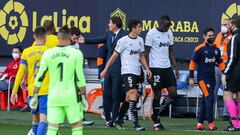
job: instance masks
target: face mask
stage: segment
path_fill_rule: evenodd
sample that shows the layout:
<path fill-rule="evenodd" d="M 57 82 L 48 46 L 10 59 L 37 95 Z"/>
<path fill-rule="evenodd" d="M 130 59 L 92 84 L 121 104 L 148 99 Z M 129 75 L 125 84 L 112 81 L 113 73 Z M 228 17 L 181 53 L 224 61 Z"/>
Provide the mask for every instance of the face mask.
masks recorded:
<path fill-rule="evenodd" d="M 223 26 L 221 26 L 221 32 L 224 34 L 228 32 L 228 31 L 227 27 Z"/>
<path fill-rule="evenodd" d="M 17 53 L 12 53 L 12 57 L 15 59 L 19 58 L 19 54 Z"/>
<path fill-rule="evenodd" d="M 215 37 L 211 37 L 207 39 L 207 41 L 209 44 L 213 44 L 215 40 Z"/>

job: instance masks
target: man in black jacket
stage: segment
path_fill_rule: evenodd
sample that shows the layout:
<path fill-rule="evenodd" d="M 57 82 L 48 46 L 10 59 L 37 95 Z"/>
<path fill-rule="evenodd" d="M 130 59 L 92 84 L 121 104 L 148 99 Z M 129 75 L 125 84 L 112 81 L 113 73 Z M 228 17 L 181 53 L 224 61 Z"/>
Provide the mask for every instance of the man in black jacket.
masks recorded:
<path fill-rule="evenodd" d="M 224 93 L 224 100 L 226 103 L 231 119 L 231 126 L 227 127 L 226 131 L 239 131 L 240 129 L 240 124 L 239 120 L 240 114 L 240 85 L 238 84 L 240 81 L 240 28 L 240 18 L 236 16 L 236 18 L 231 19 L 231 24 L 230 28 L 232 32 L 233 35 L 228 45 L 228 58 L 229 58 L 225 69 L 222 76 L 222 82 L 225 86 Z M 237 103 L 238 105 L 235 104 L 234 99 L 234 94 L 236 94 L 237 98 Z"/>
<path fill-rule="evenodd" d="M 107 74 L 104 79 L 104 86 L 103 99 L 104 113 L 106 121 L 105 127 L 111 127 L 115 126 L 113 124 L 118 116 L 120 104 L 122 98 L 123 92 L 122 92 L 121 71 L 121 62 L 119 57 L 111 66 Z M 95 38 L 87 39 L 81 36 L 80 37 L 77 43 L 92 44 L 106 43 L 108 49 L 107 60 L 110 58 L 114 51 L 116 44 L 119 39 L 127 34 L 122 28 L 122 21 L 120 17 L 115 16 L 110 18 L 108 26 L 109 28 L 106 32 L 104 36 L 100 38 Z M 111 115 L 112 112 L 112 117 Z"/>

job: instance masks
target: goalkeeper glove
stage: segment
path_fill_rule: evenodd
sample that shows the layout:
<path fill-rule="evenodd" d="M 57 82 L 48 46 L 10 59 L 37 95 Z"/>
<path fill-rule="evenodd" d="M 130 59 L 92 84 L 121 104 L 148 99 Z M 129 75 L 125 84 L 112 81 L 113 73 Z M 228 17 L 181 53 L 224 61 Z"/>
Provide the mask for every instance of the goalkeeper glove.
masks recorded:
<path fill-rule="evenodd" d="M 88 110 L 89 106 L 89 104 L 87 100 L 85 95 L 80 95 L 82 96 L 82 100 L 83 110 L 86 112 Z"/>
<path fill-rule="evenodd" d="M 36 110 L 38 105 L 38 96 L 39 95 L 35 94 L 34 95 L 30 101 L 30 103 L 29 104 L 31 109 Z"/>

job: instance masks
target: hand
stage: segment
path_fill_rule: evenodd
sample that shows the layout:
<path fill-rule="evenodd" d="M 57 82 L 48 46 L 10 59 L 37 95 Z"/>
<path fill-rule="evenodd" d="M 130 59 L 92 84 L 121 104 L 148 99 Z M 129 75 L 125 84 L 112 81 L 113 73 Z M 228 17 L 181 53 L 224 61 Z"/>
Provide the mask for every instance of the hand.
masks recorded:
<path fill-rule="evenodd" d="M 150 79 L 152 78 L 152 73 L 149 68 L 146 72 L 147 72 L 147 76 L 149 80 Z"/>
<path fill-rule="evenodd" d="M 177 79 L 179 79 L 179 72 L 177 68 L 175 71 L 176 80 Z"/>
<path fill-rule="evenodd" d="M 84 44 L 85 42 L 85 38 L 84 37 L 80 35 L 77 41 L 78 44 Z"/>
<path fill-rule="evenodd" d="M 85 95 L 80 95 L 82 96 L 82 100 L 83 110 L 86 112 L 88 110 L 89 106 L 89 104 Z"/>
<path fill-rule="evenodd" d="M 222 74 L 221 80 L 223 85 L 226 86 L 227 82 L 226 84 L 226 75 L 224 74 Z"/>
<path fill-rule="evenodd" d="M 151 77 L 147 77 L 147 81 L 149 84 L 153 84 L 154 81 L 152 75 Z"/>
<path fill-rule="evenodd" d="M 189 80 L 189 84 L 192 88 L 194 85 L 194 78 L 190 78 Z"/>
<path fill-rule="evenodd" d="M 80 92 L 79 93 L 80 95 L 84 95 L 86 91 L 86 86 L 81 87 L 79 88 Z"/>
<path fill-rule="evenodd" d="M 100 77 L 103 78 L 106 76 L 107 71 L 105 69 L 100 73 Z"/>
<path fill-rule="evenodd" d="M 37 94 L 34 94 L 34 95 L 30 101 L 29 104 L 30 108 L 34 110 L 37 109 L 38 103 L 38 98 Z"/>
<path fill-rule="evenodd" d="M 12 104 L 15 105 L 18 101 L 18 96 L 17 92 L 12 92 L 11 99 L 10 99 Z"/>
<path fill-rule="evenodd" d="M 22 90 L 27 90 L 27 81 L 24 79 L 23 79 L 20 86 Z"/>

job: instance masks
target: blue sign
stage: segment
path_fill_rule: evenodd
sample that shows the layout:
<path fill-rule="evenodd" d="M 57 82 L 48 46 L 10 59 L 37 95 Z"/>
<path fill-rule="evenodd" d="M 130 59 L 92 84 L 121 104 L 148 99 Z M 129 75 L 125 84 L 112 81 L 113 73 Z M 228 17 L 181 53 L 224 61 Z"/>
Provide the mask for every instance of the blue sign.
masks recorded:
<path fill-rule="evenodd" d="M 203 0 L 199 1 L 187 0 L 182 1 L 170 0 L 166 1 L 160 0 L 142 1 L 132 0 L 134 1 L 124 0 L 119 1 L 105 0 L 88 1 L 82 0 L 68 0 L 64 1 L 54 0 L 37 0 L 33 1 L 29 0 L 24 1 L 16 0 L 10 0 L 6 1 L 0 1 L 0 56 L 9 56 L 13 46 L 21 45 L 24 48 L 31 46 L 33 41 L 32 34 L 37 25 L 42 25 L 45 20 L 52 20 L 55 24 L 57 30 L 64 25 L 75 26 L 79 28 L 84 37 L 99 37 L 103 35 L 106 29 L 110 17 L 116 15 L 121 17 L 125 28 L 126 28 L 128 19 L 135 18 L 142 20 L 143 30 L 142 37 L 145 38 L 146 33 L 151 29 L 158 26 L 158 21 L 159 17 L 166 14 L 170 16 L 173 21 L 171 28 L 174 34 L 174 40 L 175 44 L 174 49 L 177 59 L 186 60 L 190 59 L 193 49 L 203 41 L 202 36 L 202 30 L 206 27 L 210 26 L 214 27 L 216 31 L 220 31 L 221 20 L 227 17 L 231 17 L 235 15 L 240 15 L 240 4 L 238 0 Z M 96 57 L 96 45 L 83 45 L 81 47 L 86 57 L 90 57 L 92 58 Z"/>

